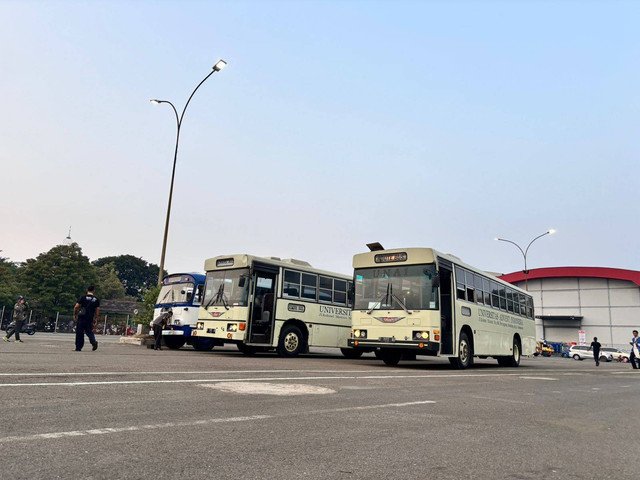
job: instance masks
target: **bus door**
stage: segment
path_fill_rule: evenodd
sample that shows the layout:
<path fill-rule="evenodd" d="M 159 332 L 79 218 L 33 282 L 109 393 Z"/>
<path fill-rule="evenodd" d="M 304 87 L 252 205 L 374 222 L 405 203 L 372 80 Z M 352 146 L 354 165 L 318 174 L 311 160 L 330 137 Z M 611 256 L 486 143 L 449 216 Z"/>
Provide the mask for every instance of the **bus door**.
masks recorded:
<path fill-rule="evenodd" d="M 248 343 L 253 344 L 272 344 L 273 329 L 275 322 L 275 311 L 277 280 L 279 268 L 277 267 L 255 263 L 252 278 L 252 303 L 248 328 Z"/>
<path fill-rule="evenodd" d="M 452 293 L 453 289 L 452 284 L 452 265 L 443 259 L 439 259 L 440 296 L 441 294 L 440 304 L 441 312 L 441 342 L 440 355 L 449 355 L 453 354 L 454 336 L 454 330 L 453 326 L 454 322 L 452 303 Z"/>

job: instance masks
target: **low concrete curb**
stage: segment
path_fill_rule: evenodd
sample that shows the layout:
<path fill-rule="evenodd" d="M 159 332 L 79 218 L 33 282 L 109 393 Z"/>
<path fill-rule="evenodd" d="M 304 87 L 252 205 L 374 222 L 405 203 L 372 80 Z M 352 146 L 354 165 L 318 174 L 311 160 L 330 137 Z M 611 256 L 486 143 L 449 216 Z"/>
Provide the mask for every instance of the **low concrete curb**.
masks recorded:
<path fill-rule="evenodd" d="M 123 344 L 127 344 L 141 346 L 148 346 L 154 344 L 154 338 L 149 335 L 144 335 L 146 336 L 122 337 L 120 338 L 119 342 Z"/>

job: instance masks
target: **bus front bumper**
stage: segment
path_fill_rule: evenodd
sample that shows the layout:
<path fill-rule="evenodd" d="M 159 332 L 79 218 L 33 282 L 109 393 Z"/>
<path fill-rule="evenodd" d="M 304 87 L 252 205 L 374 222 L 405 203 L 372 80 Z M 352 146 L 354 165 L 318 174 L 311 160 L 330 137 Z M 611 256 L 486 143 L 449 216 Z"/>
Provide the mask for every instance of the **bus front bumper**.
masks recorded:
<path fill-rule="evenodd" d="M 436 342 L 426 341 L 392 340 L 368 339 L 348 339 L 348 346 L 358 349 L 359 348 L 386 348 L 403 349 L 423 351 L 433 354 L 439 353 L 440 343 Z"/>
<path fill-rule="evenodd" d="M 187 337 L 191 336 L 192 327 L 188 326 L 169 326 L 162 330 L 162 336 L 182 336 Z"/>

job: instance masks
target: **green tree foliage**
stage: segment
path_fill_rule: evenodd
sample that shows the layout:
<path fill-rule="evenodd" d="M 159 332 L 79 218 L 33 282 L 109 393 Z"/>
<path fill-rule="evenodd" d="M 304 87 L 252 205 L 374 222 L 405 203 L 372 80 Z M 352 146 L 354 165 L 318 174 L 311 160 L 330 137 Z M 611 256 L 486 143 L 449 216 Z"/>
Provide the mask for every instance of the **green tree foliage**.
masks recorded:
<path fill-rule="evenodd" d="M 115 272 L 115 267 L 111 264 L 107 264 L 100 267 L 94 267 L 96 270 L 98 279 L 96 285 L 96 296 L 101 299 L 116 300 L 122 300 L 126 298 L 125 289 Z"/>
<path fill-rule="evenodd" d="M 146 291 L 157 284 L 159 267 L 154 264 L 150 264 L 141 258 L 130 255 L 120 255 L 116 256 L 105 257 L 98 259 L 93 262 L 94 266 L 101 267 L 108 264 L 113 265 L 116 274 L 124 286 L 126 295 L 132 296 L 139 300 L 143 300 Z"/>
<path fill-rule="evenodd" d="M 16 301 L 18 295 L 21 295 L 17 277 L 18 273 L 18 266 L 4 258 L 0 257 L 0 311 L 2 306 L 6 306 L 5 310 L 9 307 L 13 307 Z"/>
<path fill-rule="evenodd" d="M 153 320 L 154 306 L 160 292 L 161 286 L 155 285 L 147 290 L 144 295 L 142 308 L 140 310 L 139 314 L 136 318 L 136 321 L 144 325 L 147 325 Z"/>
<path fill-rule="evenodd" d="M 20 276 L 25 286 L 28 290 L 29 300 L 33 299 L 36 302 L 31 302 L 31 307 L 38 306 L 46 310 L 50 309 L 62 312 L 71 312 L 78 298 L 84 293 L 89 285 L 97 283 L 98 277 L 96 270 L 89 261 L 88 257 L 84 256 L 77 242 L 70 245 L 58 245 L 45 253 L 41 253 L 36 259 L 28 259 L 24 270 Z"/>

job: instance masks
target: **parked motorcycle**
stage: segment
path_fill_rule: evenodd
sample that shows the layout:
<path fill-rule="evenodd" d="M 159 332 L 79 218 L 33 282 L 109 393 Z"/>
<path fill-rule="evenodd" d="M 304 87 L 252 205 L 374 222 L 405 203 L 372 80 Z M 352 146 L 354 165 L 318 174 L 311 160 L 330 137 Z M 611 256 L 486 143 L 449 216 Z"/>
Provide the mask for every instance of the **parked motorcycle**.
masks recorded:
<path fill-rule="evenodd" d="M 25 333 L 29 335 L 33 335 L 36 331 L 36 322 L 26 323 L 23 322 L 20 332 L 21 333 Z M 15 321 L 13 321 L 8 325 L 7 330 L 11 327 L 15 326 Z"/>

